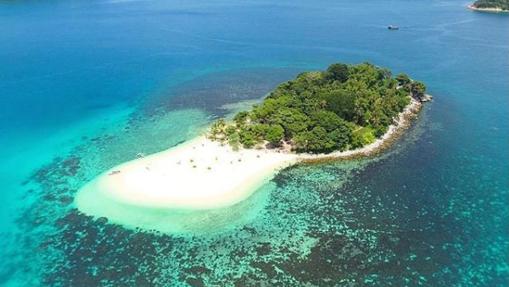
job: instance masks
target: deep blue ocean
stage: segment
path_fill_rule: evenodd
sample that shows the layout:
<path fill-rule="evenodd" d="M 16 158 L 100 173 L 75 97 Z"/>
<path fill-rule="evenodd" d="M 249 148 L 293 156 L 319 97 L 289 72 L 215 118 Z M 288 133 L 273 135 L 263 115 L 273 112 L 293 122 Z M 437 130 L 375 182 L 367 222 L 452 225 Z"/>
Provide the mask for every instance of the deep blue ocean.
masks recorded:
<path fill-rule="evenodd" d="M 509 286 L 509 15 L 478 13 L 466 9 L 467 1 L 348 0 L 334 1 L 232 1 L 53 0 L 49 1 L 0 1 L 0 259 L 0 286 Z M 138 152 L 150 153 L 166 149 L 198 134 L 214 119 L 243 108 L 302 71 L 324 68 L 334 62 L 358 63 L 368 61 L 396 72 L 404 72 L 426 83 L 435 100 L 426 106 L 409 132 L 384 154 L 372 159 L 297 166 L 285 170 L 246 201 L 237 206 L 187 218 L 188 234 L 164 234 L 128 230 L 101 219 L 89 218 L 72 207 L 73 195 L 83 184 L 110 167 L 134 158 Z M 387 31 L 388 24 L 400 25 L 399 31 Z"/>

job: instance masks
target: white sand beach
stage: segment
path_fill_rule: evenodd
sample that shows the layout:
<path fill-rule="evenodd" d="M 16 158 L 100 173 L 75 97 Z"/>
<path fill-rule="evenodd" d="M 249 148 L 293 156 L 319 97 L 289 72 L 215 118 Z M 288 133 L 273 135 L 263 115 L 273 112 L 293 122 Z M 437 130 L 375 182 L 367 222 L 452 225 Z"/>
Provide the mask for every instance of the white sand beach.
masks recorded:
<path fill-rule="evenodd" d="M 385 135 L 373 143 L 359 149 L 320 155 L 298 154 L 283 150 L 265 149 L 241 149 L 235 152 L 229 145 L 210 140 L 202 136 L 164 151 L 127 162 L 108 170 L 80 189 L 75 199 L 75 205 L 81 212 L 98 217 L 107 217 L 114 222 L 121 223 L 123 214 L 99 207 L 106 204 L 97 201 L 111 201 L 114 205 L 159 210 L 193 210 L 221 208 L 234 205 L 247 198 L 261 186 L 272 178 L 280 170 L 301 161 L 349 158 L 356 156 L 368 156 L 382 148 L 386 142 L 395 139 L 408 124 L 409 118 L 418 112 L 421 106 L 420 102 L 413 100 L 401 114 Z"/>
<path fill-rule="evenodd" d="M 220 208 L 234 204 L 246 198 L 280 169 L 288 166 L 296 162 L 298 156 L 294 154 L 286 154 L 271 150 L 243 149 L 239 151 L 233 151 L 229 145 L 209 140 L 205 137 L 199 137 L 193 140 L 170 149 L 119 165 L 104 173 L 82 188 L 77 196 L 76 201 L 78 208 L 84 208 L 81 199 L 91 192 L 100 192 L 112 199 L 125 204 L 147 207 L 185 209 L 203 209 Z"/>

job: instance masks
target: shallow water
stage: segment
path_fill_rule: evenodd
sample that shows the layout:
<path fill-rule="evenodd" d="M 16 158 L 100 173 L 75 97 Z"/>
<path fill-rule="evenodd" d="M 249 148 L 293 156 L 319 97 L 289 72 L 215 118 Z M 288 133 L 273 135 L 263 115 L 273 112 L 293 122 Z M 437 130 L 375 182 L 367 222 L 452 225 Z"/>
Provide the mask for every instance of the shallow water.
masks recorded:
<path fill-rule="evenodd" d="M 509 151 L 509 81 L 509 36 L 509 16 L 475 13 L 465 9 L 462 1 L 287 1 L 275 3 L 255 1 L 190 1 L 175 3 L 164 1 L 90 1 L 8 2 L 0 4 L 0 139 L 2 199 L 6 208 L 0 209 L 0 256 L 0 286 L 291 286 L 506 286 L 509 282 Z M 260 98 L 274 86 L 304 70 L 321 69 L 333 61 L 355 62 L 370 61 L 424 81 L 436 99 L 424 109 L 415 125 L 391 150 L 374 159 L 313 165 L 300 165 L 285 170 L 242 205 L 215 212 L 192 215 L 172 222 L 183 232 L 169 235 L 131 230 L 80 214 L 71 204 L 76 189 L 103 171 L 140 153 L 157 152 L 197 135 L 212 120 L 242 106 L 234 103 Z M 386 31 L 387 24 L 399 24 L 400 31 Z"/>

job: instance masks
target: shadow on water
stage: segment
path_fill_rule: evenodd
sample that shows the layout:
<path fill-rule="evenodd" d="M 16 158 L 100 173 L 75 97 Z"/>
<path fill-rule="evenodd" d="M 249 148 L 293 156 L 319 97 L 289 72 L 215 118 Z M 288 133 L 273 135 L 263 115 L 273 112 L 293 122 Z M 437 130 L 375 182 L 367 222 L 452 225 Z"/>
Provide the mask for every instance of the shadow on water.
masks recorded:
<path fill-rule="evenodd" d="M 175 87 L 169 91 L 161 93 L 160 95 L 151 97 L 145 104 L 144 110 L 149 112 L 160 111 L 169 111 L 181 109 L 199 109 L 218 117 L 225 116 L 229 111 L 223 107 L 228 104 L 251 100 L 258 100 L 272 90 L 279 84 L 292 78 L 299 73 L 299 70 L 291 68 L 255 68 L 251 69 L 239 69 L 213 73 L 204 76 L 200 76 Z"/>

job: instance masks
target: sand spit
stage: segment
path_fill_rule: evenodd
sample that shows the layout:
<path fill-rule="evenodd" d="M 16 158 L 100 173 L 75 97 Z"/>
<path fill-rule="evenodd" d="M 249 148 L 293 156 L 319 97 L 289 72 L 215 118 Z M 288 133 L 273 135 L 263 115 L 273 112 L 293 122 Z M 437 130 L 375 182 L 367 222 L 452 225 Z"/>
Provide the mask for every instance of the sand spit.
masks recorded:
<path fill-rule="evenodd" d="M 278 171 L 299 162 L 319 162 L 342 159 L 349 159 L 374 155 L 387 147 L 400 136 L 420 110 L 422 103 L 416 100 L 412 101 L 389 128 L 386 134 L 371 144 L 359 149 L 323 154 L 298 154 L 282 149 L 242 149 L 235 151 L 229 145 L 210 140 L 202 136 L 161 152 L 133 160 L 117 166 L 100 175 L 79 190 L 75 199 L 75 205 L 82 212 L 97 217 L 107 217 L 110 221 L 132 227 L 132 222 L 127 222 L 131 217 L 126 215 L 132 210 L 138 216 L 151 212 L 163 213 L 175 210 L 208 210 L 228 207 L 237 204 L 250 196 L 262 185 L 273 178 Z M 148 226 L 161 225 L 147 222 Z"/>

